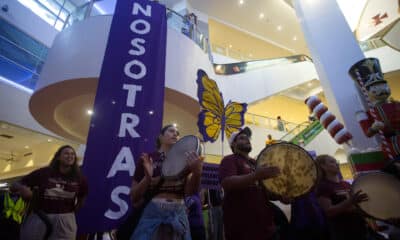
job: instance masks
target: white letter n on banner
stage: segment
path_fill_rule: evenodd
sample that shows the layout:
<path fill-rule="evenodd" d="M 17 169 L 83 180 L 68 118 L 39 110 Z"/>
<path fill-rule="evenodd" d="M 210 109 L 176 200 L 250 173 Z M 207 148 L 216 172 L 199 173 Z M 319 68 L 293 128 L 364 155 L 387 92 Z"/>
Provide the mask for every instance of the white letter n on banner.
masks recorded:
<path fill-rule="evenodd" d="M 151 5 L 146 5 L 146 10 L 139 5 L 139 3 L 135 2 L 133 6 L 132 13 L 132 15 L 137 15 L 140 9 L 140 12 L 146 16 L 151 17 Z"/>

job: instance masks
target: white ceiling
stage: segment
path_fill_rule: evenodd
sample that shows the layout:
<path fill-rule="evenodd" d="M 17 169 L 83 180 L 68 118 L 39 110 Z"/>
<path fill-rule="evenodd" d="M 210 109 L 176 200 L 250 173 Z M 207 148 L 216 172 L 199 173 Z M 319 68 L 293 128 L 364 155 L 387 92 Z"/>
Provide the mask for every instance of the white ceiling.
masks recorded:
<path fill-rule="evenodd" d="M 4 161 L 13 160 L 26 154 L 32 153 L 37 145 L 44 143 L 61 145 L 68 144 L 72 144 L 60 139 L 40 133 L 36 132 L 13 125 L 5 122 L 0 121 L 0 161 Z M 4 135 L 12 137 L 8 138 L 4 137 Z"/>

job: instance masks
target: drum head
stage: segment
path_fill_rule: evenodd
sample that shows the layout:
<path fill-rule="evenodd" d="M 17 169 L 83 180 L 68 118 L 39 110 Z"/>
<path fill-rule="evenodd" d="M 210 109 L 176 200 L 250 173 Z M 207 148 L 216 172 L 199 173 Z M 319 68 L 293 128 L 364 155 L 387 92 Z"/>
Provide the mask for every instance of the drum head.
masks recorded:
<path fill-rule="evenodd" d="M 201 154 L 200 143 L 199 139 L 195 136 L 189 135 L 182 138 L 176 142 L 168 152 L 164 161 L 162 165 L 162 172 L 163 176 L 168 177 L 172 177 L 179 176 L 180 173 L 182 173 L 187 165 L 187 161 L 185 153 L 193 151 L 198 153 L 199 155 Z"/>
<path fill-rule="evenodd" d="M 275 166 L 280 168 L 281 172 L 277 177 L 263 180 L 263 184 L 266 188 L 269 191 L 280 196 L 291 198 L 295 198 L 304 195 L 313 189 L 318 177 L 318 171 L 314 161 L 307 151 L 300 147 L 294 144 L 284 142 L 271 145 L 262 150 L 257 159 L 257 167 L 264 166 L 268 167 Z"/>
<path fill-rule="evenodd" d="M 383 221 L 392 218 L 400 218 L 400 210 L 399 206 L 400 202 L 400 181 L 395 178 L 394 176 L 380 172 L 375 172 L 371 173 L 367 173 L 358 175 L 355 179 L 352 185 L 352 192 L 353 194 L 360 190 L 361 190 L 368 195 L 368 201 L 362 202 L 358 204 L 358 207 L 365 213 L 370 216 Z"/>

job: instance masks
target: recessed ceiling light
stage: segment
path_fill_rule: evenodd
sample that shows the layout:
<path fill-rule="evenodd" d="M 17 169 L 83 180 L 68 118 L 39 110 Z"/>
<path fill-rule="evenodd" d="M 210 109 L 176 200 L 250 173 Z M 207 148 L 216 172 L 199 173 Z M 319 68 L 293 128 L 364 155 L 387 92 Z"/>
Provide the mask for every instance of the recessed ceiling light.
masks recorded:
<path fill-rule="evenodd" d="M 239 0 L 239 5 L 243 5 L 244 4 L 244 0 Z"/>
<path fill-rule="evenodd" d="M 297 40 L 297 36 L 294 36 L 293 39 L 295 42 Z"/>
<path fill-rule="evenodd" d="M 251 52 L 249 55 L 249 57 L 252 57 L 253 56 Z"/>
<path fill-rule="evenodd" d="M 232 48 L 232 45 L 230 43 L 229 48 Z"/>
<path fill-rule="evenodd" d="M 47 142 L 52 142 L 54 140 L 50 139 L 47 139 Z"/>
<path fill-rule="evenodd" d="M 29 149 L 29 146 L 27 145 L 23 147 L 26 149 Z"/>
<path fill-rule="evenodd" d="M 260 13 L 259 16 L 260 19 L 263 19 L 264 17 L 264 13 Z"/>
<path fill-rule="evenodd" d="M 93 115 L 94 112 L 92 111 L 94 110 L 88 109 L 87 112 L 88 115 Z"/>
<path fill-rule="evenodd" d="M 148 115 L 153 115 L 154 113 L 153 109 L 152 111 L 151 109 L 148 113 L 150 114 Z"/>
<path fill-rule="evenodd" d="M 171 124 L 175 127 L 177 127 L 179 125 L 176 123 Z"/>
<path fill-rule="evenodd" d="M 278 31 L 281 31 L 282 30 L 282 26 L 280 25 L 278 25 L 277 28 Z"/>

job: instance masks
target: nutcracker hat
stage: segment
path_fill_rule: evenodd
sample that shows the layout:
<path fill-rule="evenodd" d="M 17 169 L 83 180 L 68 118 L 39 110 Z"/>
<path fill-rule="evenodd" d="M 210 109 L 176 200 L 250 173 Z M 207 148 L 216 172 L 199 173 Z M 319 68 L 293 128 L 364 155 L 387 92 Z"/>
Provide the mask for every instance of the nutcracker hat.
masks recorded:
<path fill-rule="evenodd" d="M 356 63 L 350 68 L 348 72 L 351 77 L 359 84 L 360 84 L 359 79 L 360 79 L 363 86 L 368 89 L 368 87 L 374 84 L 379 83 L 386 83 L 386 80 L 384 80 L 382 71 L 380 65 L 379 60 L 376 58 L 368 58 L 361 60 Z"/>

